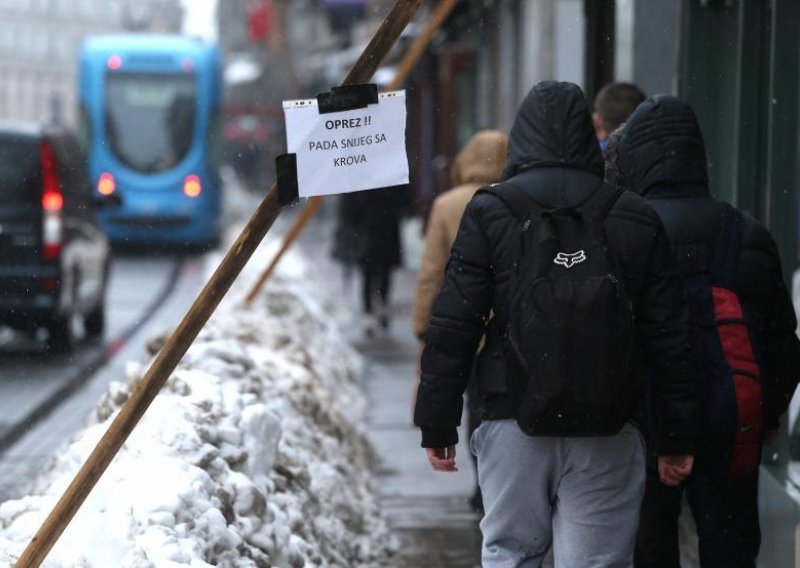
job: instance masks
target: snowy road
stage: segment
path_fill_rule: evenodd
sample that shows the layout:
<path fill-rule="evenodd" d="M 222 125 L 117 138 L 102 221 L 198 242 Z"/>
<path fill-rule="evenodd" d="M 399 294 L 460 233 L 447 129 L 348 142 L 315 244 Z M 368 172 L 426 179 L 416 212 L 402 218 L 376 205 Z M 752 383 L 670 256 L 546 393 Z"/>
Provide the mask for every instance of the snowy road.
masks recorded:
<path fill-rule="evenodd" d="M 81 428 L 84 417 L 96 404 L 108 381 L 119 377 L 119 368 L 127 358 L 115 355 L 144 351 L 144 343 L 153 335 L 144 330 L 168 327 L 177 322 L 204 282 L 201 257 L 194 258 L 117 256 L 113 264 L 107 303 L 107 327 L 104 341 L 80 341 L 71 355 L 47 356 L 42 345 L 5 331 L 0 338 L 0 364 L 3 368 L 0 386 L 0 500 L 23 494 L 27 488 L 26 482 L 34 477 L 48 458 Z"/>
<path fill-rule="evenodd" d="M 145 356 L 147 340 L 177 325 L 209 277 L 204 268 L 214 252 L 186 257 L 148 255 L 115 251 L 108 289 L 106 328 L 103 341 L 79 340 L 72 354 L 48 357 L 42 344 L 0 326 L 0 463 L 0 502 L 27 493 L 28 484 L 45 462 L 82 429 L 85 418 L 95 407 L 110 381 L 119 380 L 128 361 L 139 361 Z M 242 190 L 228 172 L 225 177 L 223 226 L 233 227 L 249 216 L 257 202 L 257 197 Z"/>

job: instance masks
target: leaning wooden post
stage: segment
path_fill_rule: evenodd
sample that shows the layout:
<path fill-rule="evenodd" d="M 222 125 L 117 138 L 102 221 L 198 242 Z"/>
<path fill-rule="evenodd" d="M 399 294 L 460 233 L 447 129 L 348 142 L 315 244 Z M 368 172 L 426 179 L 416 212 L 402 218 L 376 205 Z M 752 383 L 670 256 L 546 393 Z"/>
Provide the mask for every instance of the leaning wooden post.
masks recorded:
<path fill-rule="evenodd" d="M 18 568 L 38 567 L 45 558 L 147 409 L 241 271 L 281 211 L 277 196 L 276 188 L 274 184 L 195 301 L 142 378 L 135 387 L 130 397 L 24 551 L 16 564 Z M 396 0 L 394 6 L 342 84 L 350 85 L 368 82 L 380 63 L 414 15 L 421 0 Z"/>
<path fill-rule="evenodd" d="M 426 26 L 425 30 L 417 37 L 400 63 L 393 79 L 385 88 L 390 91 L 401 88 L 408 76 L 422 56 L 438 30 L 455 7 L 459 0 L 442 0 Z M 280 248 L 245 298 L 245 305 L 250 305 L 254 300 L 266 282 L 270 278 L 283 256 L 294 243 L 305 227 L 312 219 L 322 204 L 322 197 L 314 196 L 309 199 L 303 211 L 285 237 Z"/>

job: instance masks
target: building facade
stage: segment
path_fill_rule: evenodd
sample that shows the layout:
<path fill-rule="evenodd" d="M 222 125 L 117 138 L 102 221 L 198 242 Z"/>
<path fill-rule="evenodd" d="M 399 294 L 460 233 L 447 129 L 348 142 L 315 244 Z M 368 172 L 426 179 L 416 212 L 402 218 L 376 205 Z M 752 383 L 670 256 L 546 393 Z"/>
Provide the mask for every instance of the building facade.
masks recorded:
<path fill-rule="evenodd" d="M 75 125 L 77 114 L 78 55 L 82 39 L 88 35 L 115 33 L 129 31 L 148 31 L 179 32 L 181 23 L 180 0 L 0 0 L 0 119 L 41 122 L 56 119 Z"/>

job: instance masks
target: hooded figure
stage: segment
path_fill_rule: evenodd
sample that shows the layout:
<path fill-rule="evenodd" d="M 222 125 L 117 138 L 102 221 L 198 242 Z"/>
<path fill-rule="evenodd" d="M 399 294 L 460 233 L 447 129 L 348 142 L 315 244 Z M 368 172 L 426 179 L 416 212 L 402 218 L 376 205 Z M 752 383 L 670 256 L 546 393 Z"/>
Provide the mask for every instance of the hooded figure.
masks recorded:
<path fill-rule="evenodd" d="M 521 400 L 510 391 L 504 341 L 512 277 L 522 230 L 529 228 L 493 193 L 479 192 L 466 207 L 426 333 L 415 414 L 430 465 L 437 471 L 456 471 L 455 448 L 463 403 L 462 398 L 475 351 L 483 334 L 487 339 L 478 357 L 477 374 L 483 421 L 469 442 L 476 459 L 484 502 L 482 566 L 539 565 L 553 542 L 557 563 L 572 566 L 631 565 L 641 498 L 644 490 L 644 444 L 635 424 L 626 421 L 617 434 L 582 437 L 525 435 L 515 421 Z M 690 470 L 697 408 L 696 382 L 691 374 L 687 317 L 678 276 L 658 214 L 641 198 L 626 191 L 616 199 L 603 221 L 606 245 L 621 267 L 620 275 L 634 310 L 637 349 L 625 399 L 617 402 L 635 419 L 645 371 L 652 373 L 659 425 L 667 434 L 658 450 L 660 456 L 678 456 L 680 460 L 658 460 L 665 481 L 677 484 Z M 568 83 L 544 82 L 535 86 L 523 101 L 510 134 L 504 179 L 547 209 L 578 206 L 602 186 L 604 166 L 585 97 L 578 86 Z"/>
<path fill-rule="evenodd" d="M 616 164 L 610 165 L 623 187 L 648 199 L 661 218 L 685 284 L 709 282 L 715 265 L 717 237 L 723 233 L 722 220 L 730 215 L 728 206 L 710 196 L 703 138 L 692 107 L 674 97 L 661 95 L 646 100 L 631 116 L 618 139 Z M 702 566 L 754 567 L 760 544 L 757 497 L 758 477 L 757 460 L 749 473 L 733 475 L 718 456 L 719 440 L 707 442 L 704 429 L 694 471 L 681 488 L 663 486 L 654 476 L 652 455 L 648 461 L 649 470 L 637 548 L 637 566 L 679 566 L 678 521 L 683 490 L 687 496 L 698 530 L 700 558 Z M 784 284 L 776 245 L 765 227 L 751 218 L 743 216 L 733 287 L 744 314 L 752 323 L 751 351 L 759 356 L 763 422 L 750 426 L 766 433 L 778 430 L 779 418 L 786 410 L 800 375 L 800 345 L 795 334 L 796 320 L 790 297 Z M 715 386 L 705 394 L 701 425 L 712 408 L 718 408 L 722 390 Z M 659 434 L 656 427 L 647 432 L 648 445 L 652 447 Z M 699 348 L 696 353 L 705 357 L 706 349 Z M 754 457 L 758 459 L 761 449 L 755 448 Z M 702 376 L 703 385 L 709 384 L 708 377 Z"/>
<path fill-rule="evenodd" d="M 423 335 L 429 323 L 433 304 L 444 277 L 444 270 L 466 206 L 479 188 L 499 181 L 501 176 L 507 153 L 507 137 L 501 132 L 494 130 L 484 130 L 474 135 L 454 160 L 451 171 L 452 180 L 455 187 L 436 198 L 433 204 L 425 236 L 425 243 L 417 280 L 416 298 L 413 316 L 414 333 L 419 337 Z"/>

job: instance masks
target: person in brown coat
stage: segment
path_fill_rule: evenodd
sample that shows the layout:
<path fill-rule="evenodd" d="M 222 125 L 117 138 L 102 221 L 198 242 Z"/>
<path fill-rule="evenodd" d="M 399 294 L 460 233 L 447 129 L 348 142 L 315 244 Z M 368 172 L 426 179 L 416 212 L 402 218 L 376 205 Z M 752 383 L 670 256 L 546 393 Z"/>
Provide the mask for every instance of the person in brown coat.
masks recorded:
<path fill-rule="evenodd" d="M 416 298 L 413 315 L 413 328 L 416 335 L 422 340 L 430 321 L 432 308 L 444 278 L 445 268 L 465 209 L 477 190 L 500 180 L 507 154 L 507 137 L 501 132 L 494 130 L 483 130 L 474 135 L 454 160 L 451 170 L 451 176 L 455 187 L 437 197 L 433 204 L 426 231 L 424 247 L 417 279 Z M 467 390 L 467 421 L 470 434 L 476 429 L 480 421 L 477 411 L 477 397 L 475 381 L 471 380 Z M 476 489 L 469 502 L 475 509 L 482 510 L 482 499 L 476 482 Z"/>
<path fill-rule="evenodd" d="M 446 264 L 466 206 L 479 188 L 499 181 L 505 163 L 507 151 L 507 138 L 502 132 L 494 130 L 483 130 L 474 135 L 454 160 L 451 170 L 451 176 L 455 187 L 437 197 L 433 204 L 425 236 L 425 242 L 417 279 L 416 298 L 413 316 L 413 328 L 416 335 L 421 338 L 427 329 L 430 319 L 433 305 L 442 283 Z"/>

